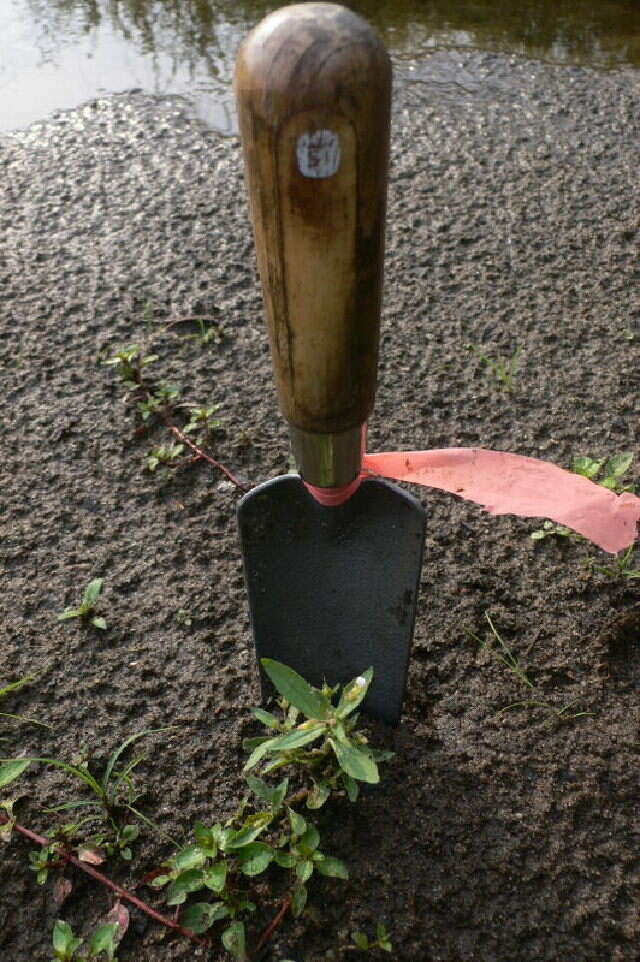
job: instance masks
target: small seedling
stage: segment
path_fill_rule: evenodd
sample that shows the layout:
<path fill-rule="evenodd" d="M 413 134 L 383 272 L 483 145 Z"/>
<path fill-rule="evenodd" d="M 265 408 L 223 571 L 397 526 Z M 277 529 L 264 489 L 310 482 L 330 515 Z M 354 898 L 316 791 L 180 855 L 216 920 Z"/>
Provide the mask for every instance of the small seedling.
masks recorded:
<path fill-rule="evenodd" d="M 79 949 L 85 944 L 83 939 L 75 937 L 71 926 L 63 920 L 56 920 L 53 932 L 53 940 L 54 962 L 88 962 L 88 960 L 103 958 L 108 962 L 117 962 L 116 953 L 119 936 L 119 927 L 117 922 L 107 923 L 100 926 L 94 931 L 86 947 L 86 951 L 79 953 Z"/>
<path fill-rule="evenodd" d="M 216 429 L 220 427 L 221 421 L 213 416 L 218 409 L 220 405 L 214 405 L 206 407 L 199 407 L 195 405 L 187 405 L 190 409 L 190 420 L 184 428 L 184 434 L 196 434 L 196 443 L 203 445 L 209 441 L 211 433 Z"/>
<path fill-rule="evenodd" d="M 102 590 L 103 578 L 96 578 L 91 581 L 85 589 L 81 604 L 74 608 L 68 607 L 58 616 L 58 620 L 61 621 L 78 618 L 89 621 L 94 627 L 104 630 L 108 627 L 105 618 L 95 614 L 95 608 Z"/>
<path fill-rule="evenodd" d="M 589 572 L 601 574 L 610 579 L 627 579 L 631 580 L 640 579 L 640 568 L 632 567 L 635 559 L 634 550 L 636 544 L 632 544 L 621 556 L 616 558 L 609 564 L 599 564 L 591 557 L 586 560 L 586 566 Z"/>
<path fill-rule="evenodd" d="M 180 396 L 180 388 L 169 384 L 162 383 L 151 392 L 149 392 L 145 398 L 138 403 L 138 409 L 142 417 L 145 422 L 154 417 L 162 416 L 170 412 L 174 403 Z"/>
<path fill-rule="evenodd" d="M 496 629 L 488 612 L 485 612 L 485 618 L 489 625 L 490 630 L 494 638 L 498 645 L 497 649 L 492 648 L 491 640 L 482 641 L 478 636 L 471 632 L 469 634 L 487 650 L 493 651 L 498 661 L 520 681 L 524 685 L 530 689 L 534 689 L 534 684 L 528 677 L 525 671 L 522 667 L 518 659 L 504 641 Z"/>
<path fill-rule="evenodd" d="M 633 452 L 623 452 L 609 458 L 595 459 L 585 456 L 578 456 L 573 459 L 572 470 L 577 473 L 617 493 L 632 492 L 634 488 L 633 484 L 624 484 L 623 477 L 633 464 L 634 456 Z"/>
<path fill-rule="evenodd" d="M 196 322 L 198 326 L 198 333 L 193 335 L 187 335 L 191 338 L 197 341 L 200 345 L 204 347 L 210 344 L 220 344 L 225 336 L 224 332 L 221 326 L 214 324 L 206 325 L 204 319 L 200 318 L 196 318 Z"/>
<path fill-rule="evenodd" d="M 162 466 L 168 469 L 168 474 L 173 469 L 177 467 L 184 449 L 184 445 L 170 442 L 158 446 L 152 449 L 149 453 L 146 460 L 146 467 L 148 471 L 155 472 L 158 467 Z"/>
<path fill-rule="evenodd" d="M 581 535 L 569 528 L 560 524 L 547 520 L 543 524 L 542 528 L 536 530 L 530 534 L 531 540 L 538 541 L 552 536 L 565 537 L 574 540 L 583 540 Z"/>
<path fill-rule="evenodd" d="M 513 388 L 514 379 L 518 369 L 518 363 L 521 352 L 518 348 L 510 358 L 501 356 L 494 358 L 487 355 L 476 345 L 472 344 L 468 344 L 468 349 L 472 351 L 485 366 L 490 377 L 493 378 L 500 388 L 508 394 Z"/>
<path fill-rule="evenodd" d="M 187 627 L 191 626 L 192 622 L 191 612 L 187 609 L 179 608 L 176 613 L 176 619 L 178 623 Z"/>
<path fill-rule="evenodd" d="M 169 838 L 135 806 L 144 793 L 136 789 L 133 772 L 146 757 L 141 755 L 120 766 L 120 760 L 128 748 L 140 738 L 170 730 L 163 728 L 145 730 L 128 737 L 114 750 L 101 773 L 94 775 L 87 762 L 69 763 L 54 758 L 34 757 L 0 760 L 0 788 L 16 779 L 32 764 L 40 763 L 63 770 L 84 784 L 94 796 L 89 799 L 75 799 L 47 809 L 47 814 L 81 809 L 89 814 L 79 822 L 62 826 L 52 844 L 37 854 L 33 867 L 39 873 L 38 882 L 45 883 L 52 862 L 61 846 L 68 849 L 74 845 L 80 829 L 88 823 L 97 823 L 102 828 L 85 840 L 84 849 L 90 846 L 100 850 L 97 856 L 101 859 L 117 851 L 127 860 L 131 858 L 130 844 L 138 837 L 138 827 L 127 820 L 132 815 L 162 837 Z"/>
<path fill-rule="evenodd" d="M 383 923 L 379 923 L 376 927 L 376 934 L 375 939 L 370 939 L 363 931 L 353 931 L 351 935 L 353 946 L 360 951 L 369 952 L 377 949 L 389 953 L 393 950 L 389 935 Z"/>
<path fill-rule="evenodd" d="M 119 377 L 130 387 L 134 387 L 142 383 L 142 372 L 145 367 L 158 360 L 158 355 L 144 355 L 138 345 L 132 345 L 119 348 L 113 356 L 104 361 L 105 365 L 114 367 Z"/>

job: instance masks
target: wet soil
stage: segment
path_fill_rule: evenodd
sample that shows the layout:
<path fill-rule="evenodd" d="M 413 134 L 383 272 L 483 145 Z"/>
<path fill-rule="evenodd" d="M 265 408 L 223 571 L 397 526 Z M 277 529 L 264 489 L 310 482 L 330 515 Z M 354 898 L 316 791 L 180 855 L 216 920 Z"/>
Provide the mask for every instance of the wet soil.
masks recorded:
<path fill-rule="evenodd" d="M 275 404 L 237 142 L 205 130 L 182 100 L 129 94 L 97 101 L 0 140 L 0 363 L 3 403 L 0 413 L 0 685 L 34 674 L 33 684 L 3 699 L 1 708 L 51 724 L 51 730 L 2 719 L 2 753 L 73 757 L 84 750 L 100 762 L 126 735 L 172 724 L 175 730 L 153 736 L 141 773 L 144 811 L 174 837 L 233 810 L 242 794 L 242 737 L 255 729 L 248 712 L 259 696 L 235 521 L 238 489 L 209 465 L 195 465 L 165 480 L 144 470 L 146 453 L 163 438 L 160 426 L 141 436 L 112 369 L 101 363 L 119 344 L 151 340 L 158 376 L 181 386 L 185 400 L 220 405 L 214 455 L 251 485 L 288 469 L 287 435 Z M 448 495 L 416 490 L 428 513 L 426 551 L 405 712 L 397 731 L 376 733 L 397 752 L 380 785 L 320 816 L 327 848 L 349 863 L 351 882 L 313 881 L 308 915 L 277 932 L 269 959 L 312 962 L 358 956 L 344 950 L 340 932 L 387 922 L 397 962 L 631 962 L 640 956 L 639 786 L 640 581 L 597 570 L 613 560 L 587 544 L 562 538 L 530 539 L 539 522 L 491 516 Z M 379 396 L 370 428 L 370 450 L 476 445 L 541 457 L 569 467 L 573 455 L 637 450 L 640 322 L 639 261 L 640 74 L 551 67 L 497 55 L 435 55 L 424 64 L 397 71 Z M 8 962 L 47 962 L 53 921 L 60 914 L 85 931 L 110 908 L 109 893 L 84 878 L 61 909 L 27 866 L 31 844 L 16 836 L 2 850 L 0 873 L 0 957 Z M 135 912 L 119 953 L 120 962 L 187 962 L 203 953 Z M 35 768 L 14 785 L 20 822 L 44 833 L 55 819 L 41 810 L 76 794 L 64 773 Z M 107 631 L 55 619 L 99 575 Z M 113 876 L 129 886 L 166 856 L 167 845 L 149 835 L 136 848 L 131 871 L 115 865 Z M 225 334 L 220 344 L 199 345 L 192 323 L 169 323 L 196 314 L 214 318 Z M 509 391 L 480 357 L 511 359 L 518 351 L 518 367 Z M 533 687 L 504 665 L 486 619 L 487 612 Z M 261 920 L 276 909 L 266 900 Z"/>

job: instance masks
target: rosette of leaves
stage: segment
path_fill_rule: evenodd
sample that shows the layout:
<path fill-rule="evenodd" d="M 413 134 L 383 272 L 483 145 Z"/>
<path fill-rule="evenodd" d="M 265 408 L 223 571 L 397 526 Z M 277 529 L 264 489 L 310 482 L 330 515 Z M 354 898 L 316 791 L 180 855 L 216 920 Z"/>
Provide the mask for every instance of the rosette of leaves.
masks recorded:
<path fill-rule="evenodd" d="M 157 417 L 169 412 L 174 404 L 180 396 L 180 388 L 166 383 L 161 383 L 143 400 L 138 403 L 138 409 L 144 422 L 149 421 L 152 417 Z"/>
<path fill-rule="evenodd" d="M 105 365 L 114 367 L 118 376 L 129 386 L 133 387 L 141 383 L 143 368 L 158 360 L 158 355 L 144 355 L 139 346 L 135 345 L 119 347 L 113 356 L 104 361 Z"/>
<path fill-rule="evenodd" d="M 76 607 L 67 607 L 62 613 L 58 615 L 58 621 L 63 621 L 77 618 L 88 621 L 95 627 L 106 631 L 107 625 L 105 618 L 96 614 L 95 609 L 101 594 L 104 578 L 94 578 L 87 586 L 84 591 L 81 603 Z"/>
<path fill-rule="evenodd" d="M 184 429 L 184 433 L 193 436 L 196 443 L 202 445 L 209 441 L 212 433 L 221 426 L 220 420 L 214 416 L 220 405 L 214 405 L 202 407 L 193 404 L 189 404 L 189 420 Z"/>
<path fill-rule="evenodd" d="M 359 791 L 358 781 L 377 785 L 379 778 L 378 762 L 389 760 L 393 753 L 370 747 L 366 735 L 357 728 L 358 716 L 356 710 L 366 696 L 373 679 L 373 668 L 369 669 L 346 685 L 335 702 L 341 686 L 315 688 L 291 668 L 271 659 L 262 659 L 261 664 L 280 695 L 281 718 L 262 709 L 254 709 L 254 716 L 276 734 L 244 740 L 245 747 L 252 750 L 244 771 L 259 767 L 263 775 L 286 766 L 293 766 L 310 776 L 312 785 L 307 797 L 307 807 L 320 808 L 334 790 L 345 789 L 350 801 L 355 801 Z"/>

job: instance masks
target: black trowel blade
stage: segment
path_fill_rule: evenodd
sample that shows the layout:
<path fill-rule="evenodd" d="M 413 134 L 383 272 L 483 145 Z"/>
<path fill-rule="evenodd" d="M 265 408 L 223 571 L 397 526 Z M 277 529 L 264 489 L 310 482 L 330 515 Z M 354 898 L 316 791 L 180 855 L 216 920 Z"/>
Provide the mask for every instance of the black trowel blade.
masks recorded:
<path fill-rule="evenodd" d="M 326 508 L 315 501 L 297 475 L 287 475 L 257 486 L 241 500 L 237 513 L 257 658 L 269 657 L 292 667 L 313 685 L 345 683 L 373 665 L 374 681 L 362 708 L 370 715 L 391 724 L 398 724 L 404 698 L 425 534 L 425 512 L 417 500 L 390 483 L 377 479 L 366 480 L 344 505 Z M 272 691 L 262 672 L 263 695 Z"/>

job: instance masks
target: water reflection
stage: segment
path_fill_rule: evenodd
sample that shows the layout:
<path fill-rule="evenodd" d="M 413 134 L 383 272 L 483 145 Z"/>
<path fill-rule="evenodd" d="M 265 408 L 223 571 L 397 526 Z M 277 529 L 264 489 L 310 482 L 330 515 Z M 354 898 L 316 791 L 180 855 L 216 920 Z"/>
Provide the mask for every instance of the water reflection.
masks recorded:
<path fill-rule="evenodd" d="M 0 66 L 0 129 L 21 126 L 58 108 L 73 106 L 97 94 L 136 87 L 156 93 L 181 93 L 192 97 L 211 123 L 228 131 L 232 126 L 230 84 L 233 60 L 240 39 L 251 24 L 282 3 L 271 0 L 0 0 L 0 27 L 3 37 L 4 56 Z M 610 67 L 621 64 L 640 65 L 640 3 L 632 0 L 478 0 L 346 0 L 346 4 L 378 25 L 395 58 L 414 58 L 438 48 L 480 48 L 520 53 L 533 58 Z"/>

